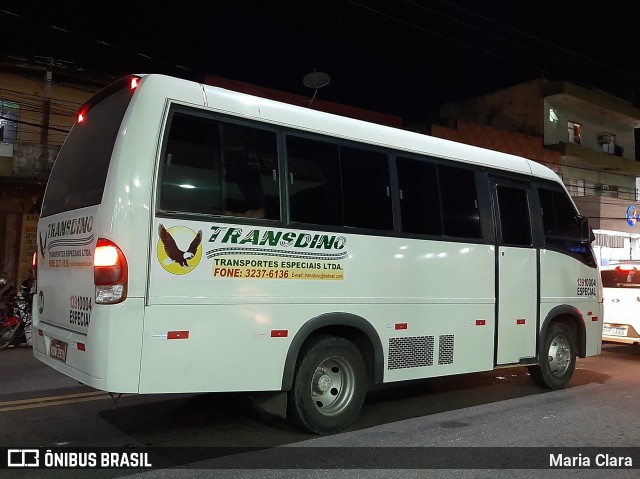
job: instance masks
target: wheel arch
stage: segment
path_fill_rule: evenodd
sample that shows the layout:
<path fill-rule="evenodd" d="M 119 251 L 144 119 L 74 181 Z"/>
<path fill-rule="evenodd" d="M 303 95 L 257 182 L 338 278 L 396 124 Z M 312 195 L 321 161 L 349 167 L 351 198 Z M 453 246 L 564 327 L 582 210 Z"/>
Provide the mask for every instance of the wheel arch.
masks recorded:
<path fill-rule="evenodd" d="M 578 356 L 582 358 L 586 357 L 586 327 L 584 317 L 580 311 L 576 307 L 569 305 L 558 305 L 551 309 L 543 321 L 539 334 L 540 340 L 546 336 L 547 330 L 552 323 L 557 322 L 563 322 L 574 329 L 576 333 L 577 349 Z"/>
<path fill-rule="evenodd" d="M 298 357 L 301 349 L 307 340 L 317 335 L 324 334 L 338 336 L 351 341 L 357 346 L 363 356 L 367 370 L 368 382 L 376 384 L 381 383 L 383 379 L 383 369 L 384 359 L 382 346 L 380 338 L 374 327 L 365 319 L 355 314 L 342 312 L 331 312 L 317 316 L 306 322 L 294 336 L 289 347 L 285 361 L 282 382 L 282 390 L 287 391 L 291 389 Z"/>

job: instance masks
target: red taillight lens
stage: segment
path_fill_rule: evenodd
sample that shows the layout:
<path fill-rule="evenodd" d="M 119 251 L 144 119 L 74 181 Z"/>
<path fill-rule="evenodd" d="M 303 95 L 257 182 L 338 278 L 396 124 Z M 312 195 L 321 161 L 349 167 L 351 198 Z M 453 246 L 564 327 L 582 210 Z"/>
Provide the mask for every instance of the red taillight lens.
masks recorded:
<path fill-rule="evenodd" d="M 76 121 L 78 125 L 86 121 L 88 112 L 96 105 L 115 92 L 123 88 L 128 88 L 130 92 L 136 89 L 139 85 L 140 81 L 140 77 L 134 76 L 126 76 L 114 82 L 100 91 L 86 102 L 76 114 Z"/>
<path fill-rule="evenodd" d="M 38 257 L 38 252 L 36 251 L 34 251 L 32 258 L 32 267 L 34 279 L 37 279 L 37 275 Z"/>
<path fill-rule="evenodd" d="M 637 271 L 637 269 L 635 266 L 631 265 L 621 265 L 616 267 L 616 270 L 621 271 L 629 272 L 630 271 Z"/>
<path fill-rule="evenodd" d="M 107 239 L 99 238 L 97 242 L 94 254 L 94 283 L 96 287 L 96 303 L 107 304 L 112 304 L 121 302 L 126 298 L 127 290 L 127 282 L 128 272 L 126 259 L 121 249 L 113 242 Z"/>

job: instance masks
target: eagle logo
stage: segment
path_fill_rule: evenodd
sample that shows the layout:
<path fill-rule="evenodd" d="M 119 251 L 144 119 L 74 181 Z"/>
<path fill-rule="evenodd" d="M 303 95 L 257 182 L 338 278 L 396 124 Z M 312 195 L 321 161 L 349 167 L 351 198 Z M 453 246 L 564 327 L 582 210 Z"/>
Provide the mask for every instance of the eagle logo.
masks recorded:
<path fill-rule="evenodd" d="M 186 274 L 193 270 L 199 263 L 202 256 L 202 229 L 196 233 L 190 228 L 182 226 L 174 226 L 167 229 L 160 223 L 158 229 L 159 240 L 157 247 L 157 256 L 160 263 L 165 270 L 173 274 Z"/>

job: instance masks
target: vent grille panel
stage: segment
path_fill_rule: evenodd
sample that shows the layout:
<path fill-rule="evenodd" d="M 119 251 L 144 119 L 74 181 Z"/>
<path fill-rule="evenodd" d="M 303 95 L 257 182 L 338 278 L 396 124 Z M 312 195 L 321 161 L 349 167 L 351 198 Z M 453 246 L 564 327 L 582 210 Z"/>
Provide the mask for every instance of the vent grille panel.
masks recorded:
<path fill-rule="evenodd" d="M 389 338 L 389 347 L 388 368 L 389 370 L 421 367 L 434 365 L 435 343 L 435 336 L 413 336 L 415 337 Z M 454 363 L 454 335 L 448 334 L 438 336 L 438 365 L 449 365 Z"/>
<path fill-rule="evenodd" d="M 439 342 L 438 365 L 453 364 L 454 356 L 454 335 L 440 335 L 439 338 Z"/>
<path fill-rule="evenodd" d="M 419 367 L 426 366 L 432 366 L 434 361 L 434 336 L 423 336 L 420 337 L 389 338 L 389 353 L 388 370 Z"/>

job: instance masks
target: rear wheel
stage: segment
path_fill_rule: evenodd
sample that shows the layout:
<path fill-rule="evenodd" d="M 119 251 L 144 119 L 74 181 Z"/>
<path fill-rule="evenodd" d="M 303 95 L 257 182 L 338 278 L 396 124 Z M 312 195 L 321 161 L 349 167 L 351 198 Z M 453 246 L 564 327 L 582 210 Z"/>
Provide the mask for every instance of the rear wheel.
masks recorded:
<path fill-rule="evenodd" d="M 0 327 L 0 351 L 7 349 L 14 339 L 21 324 L 17 323 L 15 325 L 9 326 L 4 326 Z"/>
<path fill-rule="evenodd" d="M 561 389 L 569 382 L 575 370 L 577 351 L 575 335 L 574 330 L 564 323 L 557 322 L 550 325 L 543 340 L 538 357 L 538 365 L 529 367 L 530 374 L 535 383 L 542 387 L 550 389 Z"/>
<path fill-rule="evenodd" d="M 340 337 L 328 336 L 319 336 L 308 343 L 301 352 L 294 377 L 292 390 L 288 392 L 288 418 L 295 424 L 317 434 L 330 434 L 340 431 L 352 423 L 360 412 L 366 394 L 367 384 L 366 367 L 360 351 L 354 344 Z"/>

